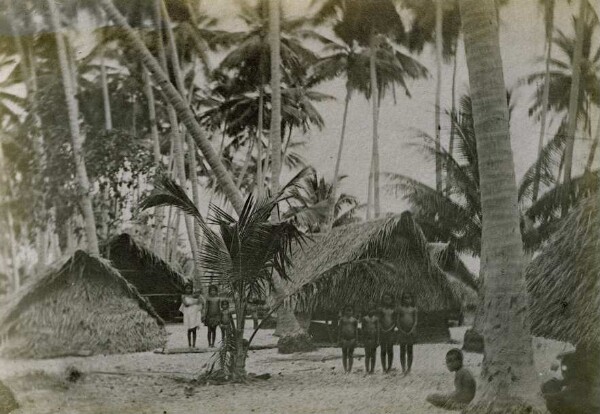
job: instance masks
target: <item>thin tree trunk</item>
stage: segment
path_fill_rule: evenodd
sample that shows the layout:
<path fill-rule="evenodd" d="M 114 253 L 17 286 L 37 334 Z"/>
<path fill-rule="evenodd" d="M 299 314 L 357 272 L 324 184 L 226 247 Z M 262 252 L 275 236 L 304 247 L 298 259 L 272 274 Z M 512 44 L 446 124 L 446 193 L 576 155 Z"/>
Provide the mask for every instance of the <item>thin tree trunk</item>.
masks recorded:
<path fill-rule="evenodd" d="M 372 127 L 373 131 L 372 144 L 372 165 L 371 169 L 373 190 L 373 203 L 374 217 L 377 218 L 380 216 L 379 178 L 380 169 L 379 164 L 378 135 L 379 101 L 379 94 L 377 80 L 376 64 L 377 40 L 377 35 L 373 32 L 370 37 L 370 75 L 373 124 Z"/>
<path fill-rule="evenodd" d="M 271 190 L 272 194 L 278 194 L 280 184 L 279 182 L 282 168 L 281 121 L 281 68 L 280 33 L 280 0 L 269 0 L 269 37 L 271 60 L 270 58 L 271 70 L 271 112 L 270 141 L 272 162 L 271 173 Z M 277 209 L 273 209 L 273 214 L 277 214 Z"/>
<path fill-rule="evenodd" d="M 456 84 L 457 62 L 457 55 L 456 52 L 454 56 L 452 81 L 451 102 L 451 111 L 450 118 L 451 116 L 450 136 L 449 140 L 448 153 L 450 157 L 453 157 L 454 148 L 454 144 L 456 129 L 456 123 L 457 119 L 456 114 Z M 446 167 L 446 187 L 445 192 L 448 197 L 451 191 L 452 181 L 452 167 L 449 163 Z"/>
<path fill-rule="evenodd" d="M 9 209 L 7 211 L 8 229 L 10 249 L 11 261 L 12 285 L 14 291 L 17 291 L 20 287 L 20 278 L 18 264 L 18 260 L 16 250 L 16 239 L 14 231 L 14 223 L 12 214 Z"/>
<path fill-rule="evenodd" d="M 436 188 L 437 193 L 442 191 L 442 170 L 441 159 L 439 155 L 441 146 L 440 139 L 440 134 L 441 130 L 440 125 L 441 89 L 442 81 L 442 35 L 442 21 L 443 17 L 442 0 L 435 0 L 436 13 L 435 16 L 435 20 L 436 60 L 436 81 L 435 104 L 435 151 L 436 149 L 435 160 Z"/>
<path fill-rule="evenodd" d="M 526 412 L 530 396 L 537 392 L 529 319 L 527 291 L 523 271 L 523 249 L 521 237 L 515 173 L 509 133 L 508 110 L 499 41 L 497 12 L 494 0 L 459 0 L 472 101 L 473 115 L 478 152 L 482 211 L 482 273 L 484 277 L 484 321 L 483 332 L 485 347 L 480 386 L 476 399 L 466 411 L 479 413 L 514 412 Z"/>
<path fill-rule="evenodd" d="M 327 231 L 331 230 L 335 217 L 335 207 L 337 199 L 337 190 L 339 178 L 339 173 L 343 150 L 349 104 L 351 97 L 351 90 L 348 84 L 346 87 L 346 96 L 344 102 L 344 108 L 341 131 L 337 155 L 331 187 L 331 192 L 329 210 L 327 220 Z"/>
<path fill-rule="evenodd" d="M 546 51 L 545 74 L 542 101 L 542 106 L 540 134 L 538 141 L 537 163 L 536 165 L 532 196 L 532 204 L 538 199 L 541 175 L 541 158 L 543 150 L 546 130 L 550 82 L 550 64 L 552 53 L 552 47 L 553 43 L 552 39 L 554 15 L 554 0 L 546 0 L 545 5 L 546 9 L 545 13 L 546 25 Z"/>
<path fill-rule="evenodd" d="M 169 56 L 173 71 L 177 88 L 181 97 L 187 97 L 183 82 L 175 40 L 171 25 L 170 19 L 163 1 L 159 0 L 160 14 L 157 18 L 162 27 L 163 20 L 167 36 Z M 185 157 L 183 145 L 183 140 L 184 132 L 180 132 L 177 117 L 172 106 L 170 112 L 170 118 L 175 124 L 175 130 L 173 130 L 174 150 L 178 177 L 183 188 L 185 188 L 187 182 L 185 172 Z M 200 231 L 195 228 L 197 226 L 192 217 L 186 214 L 184 218 L 185 223 L 194 264 L 194 273 L 199 262 L 198 253 L 198 241 L 196 235 Z M 195 157 L 193 161 L 190 153 L 190 179 L 194 188 L 194 181 L 192 175 L 196 173 L 195 168 L 192 172 L 192 167 L 191 162 L 195 163 Z M 192 190 L 192 198 L 195 190 L 196 196 L 198 199 L 197 188 Z M 166 70 L 166 61 L 163 65 L 163 70 Z M 188 151 L 193 150 L 188 147 Z M 197 182 L 197 176 L 195 181 Z"/>
<path fill-rule="evenodd" d="M 585 171 L 590 171 L 592 168 L 594 160 L 597 150 L 600 139 L 600 116 L 598 119 L 598 124 L 596 128 L 595 135 L 595 137 L 592 143 L 586 164 Z"/>
<path fill-rule="evenodd" d="M 369 174 L 368 178 L 367 197 L 367 202 L 366 219 L 369 220 L 372 218 L 373 198 L 373 163 L 371 159 Z"/>
<path fill-rule="evenodd" d="M 113 127 L 109 94 L 107 76 L 105 64 L 105 47 L 103 46 L 101 50 L 101 58 L 100 67 L 101 81 L 103 102 L 105 125 L 105 130 L 111 131 Z"/>
<path fill-rule="evenodd" d="M 98 255 L 99 251 L 94 214 L 90 194 L 90 185 L 83 155 L 83 150 L 82 146 L 83 140 L 80 134 L 77 103 L 77 99 L 72 81 L 72 73 L 70 73 L 65 44 L 60 27 L 60 22 L 57 8 L 54 0 L 47 0 L 49 8 L 50 22 L 55 34 L 59 61 L 65 96 L 69 120 L 69 124 L 71 135 L 72 147 L 79 192 L 80 206 L 84 216 L 86 234 L 88 242 L 88 248 L 91 253 Z"/>
<path fill-rule="evenodd" d="M 264 93 L 264 87 L 263 89 L 264 79 L 261 73 L 261 83 L 259 93 L 259 106 L 258 110 L 257 133 L 256 140 L 257 138 L 257 168 L 256 181 L 257 197 L 261 198 L 263 194 L 263 187 L 264 183 L 262 157 L 263 159 L 262 137 L 263 127 L 263 123 Z"/>
<path fill-rule="evenodd" d="M 576 38 L 574 54 L 572 61 L 572 74 L 571 87 L 569 99 L 569 104 L 567 134 L 566 141 L 563 189 L 561 209 L 561 214 L 563 217 L 567 214 L 571 190 L 572 165 L 575 140 L 574 140 L 577 127 L 577 118 L 580 90 L 579 86 L 580 82 L 584 30 L 585 8 L 588 0 L 579 0 L 579 11 L 576 29 Z"/>
<path fill-rule="evenodd" d="M 143 64 L 147 67 L 156 83 L 164 93 L 169 102 L 173 106 L 182 122 L 193 136 L 208 163 L 211 167 L 225 194 L 237 212 L 241 213 L 244 205 L 244 201 L 231 176 L 222 163 L 195 118 L 193 113 L 183 97 L 176 90 L 159 64 L 149 51 L 137 33 L 129 25 L 126 20 L 110 0 L 99 0 L 107 14 L 123 31 L 125 37 L 132 45 Z"/>
<path fill-rule="evenodd" d="M 245 158 L 244 163 L 238 177 L 237 178 L 236 185 L 240 190 L 243 183 L 244 178 L 248 169 L 252 156 L 253 144 L 253 140 L 249 138 L 248 141 L 248 147 Z"/>
<path fill-rule="evenodd" d="M 144 89 L 147 101 L 150 127 L 153 145 L 153 156 L 156 169 L 158 170 L 162 167 L 161 159 L 160 144 L 156 116 L 155 100 L 152 86 L 147 69 L 144 66 L 143 73 Z M 155 225 L 152 235 L 151 250 L 157 253 L 161 251 L 161 235 L 164 218 L 164 212 L 162 207 L 156 207 L 154 210 L 154 215 Z"/>

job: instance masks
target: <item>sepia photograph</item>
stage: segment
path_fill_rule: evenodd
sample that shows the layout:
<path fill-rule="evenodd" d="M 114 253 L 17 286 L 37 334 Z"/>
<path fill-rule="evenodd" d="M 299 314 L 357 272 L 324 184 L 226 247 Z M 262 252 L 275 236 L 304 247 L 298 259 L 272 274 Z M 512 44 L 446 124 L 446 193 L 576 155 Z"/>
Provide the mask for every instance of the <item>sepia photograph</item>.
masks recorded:
<path fill-rule="evenodd" d="M 600 414 L 600 3 L 596 0 L 0 0 L 0 414 L 385 414 Z"/>

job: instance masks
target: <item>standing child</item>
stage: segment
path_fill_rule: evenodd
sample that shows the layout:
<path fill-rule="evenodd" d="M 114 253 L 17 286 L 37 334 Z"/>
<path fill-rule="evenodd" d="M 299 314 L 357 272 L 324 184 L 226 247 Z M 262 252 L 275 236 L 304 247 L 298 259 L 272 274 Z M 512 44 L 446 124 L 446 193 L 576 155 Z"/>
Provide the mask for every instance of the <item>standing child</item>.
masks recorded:
<path fill-rule="evenodd" d="M 208 339 L 209 347 L 213 348 L 215 343 L 216 337 L 216 329 L 221 323 L 221 302 L 218 296 L 218 290 L 216 286 L 213 285 L 209 287 L 208 293 L 208 297 L 206 301 L 207 307 L 206 314 L 204 322 L 208 329 L 207 337 Z"/>
<path fill-rule="evenodd" d="M 379 319 L 377 316 L 377 311 L 375 305 L 371 304 L 366 315 L 362 319 L 362 326 L 363 342 L 365 349 L 365 370 L 367 374 L 373 374 L 376 360 L 376 350 L 379 340 Z"/>
<path fill-rule="evenodd" d="M 463 367 L 463 354 L 460 349 L 454 348 L 446 353 L 446 366 L 450 372 L 455 372 L 455 380 L 454 378 L 455 392 L 448 394 L 432 394 L 427 396 L 427 401 L 435 406 L 450 410 L 461 410 L 467 406 L 474 398 L 476 390 L 476 382 L 472 374 L 467 368 Z"/>
<path fill-rule="evenodd" d="M 193 293 L 193 286 L 191 283 L 186 286 L 185 293 L 181 299 L 182 303 L 179 309 L 179 311 L 183 313 L 183 318 L 184 326 L 186 326 L 187 330 L 188 347 L 192 348 L 196 347 L 197 330 L 200 325 L 202 318 L 201 313 L 203 304 L 199 295 Z"/>
<path fill-rule="evenodd" d="M 400 347 L 400 356 L 402 371 L 405 375 L 409 374 L 411 371 L 413 359 L 413 346 L 416 340 L 417 312 L 412 294 L 408 293 L 403 293 L 401 303 L 398 309 L 398 340 Z"/>
<path fill-rule="evenodd" d="M 222 336 L 222 340 L 225 344 L 225 339 L 229 332 L 232 327 L 233 320 L 232 318 L 228 300 L 221 300 L 221 318 L 220 325 Z"/>
<path fill-rule="evenodd" d="M 393 362 L 394 329 L 396 325 L 396 311 L 393 304 L 393 298 L 391 294 L 385 293 L 382 297 L 382 304 L 379 313 L 379 320 L 380 332 L 379 337 L 382 369 L 385 373 L 389 372 L 392 366 Z"/>
<path fill-rule="evenodd" d="M 347 373 L 351 372 L 353 364 L 353 353 L 356 346 L 358 334 L 358 321 L 352 314 L 352 307 L 347 304 L 344 308 L 344 312 L 340 319 L 338 327 L 339 330 L 338 335 L 338 340 L 342 349 L 342 356 L 344 371 Z"/>

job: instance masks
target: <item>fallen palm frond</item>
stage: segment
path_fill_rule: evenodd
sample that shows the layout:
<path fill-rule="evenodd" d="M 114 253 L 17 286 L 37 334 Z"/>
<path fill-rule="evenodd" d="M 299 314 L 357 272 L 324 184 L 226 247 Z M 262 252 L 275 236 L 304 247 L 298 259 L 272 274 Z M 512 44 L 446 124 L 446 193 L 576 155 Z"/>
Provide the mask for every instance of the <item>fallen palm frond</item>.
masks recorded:
<path fill-rule="evenodd" d="M 3 355 L 14 357 L 44 358 L 69 354 L 88 354 L 148 351 L 165 345 L 166 339 L 164 323 L 147 301 L 139 295 L 137 289 L 126 281 L 106 260 L 91 256 L 82 251 L 76 251 L 74 255 L 61 266 L 50 270 L 43 276 L 23 287 L 7 305 L 0 316 L 0 337 L 5 339 L 0 350 Z"/>
<path fill-rule="evenodd" d="M 581 202 L 561 223 L 560 227 L 540 253 L 527 267 L 526 275 L 530 297 L 530 308 L 533 334 L 576 344 L 584 343 L 600 344 L 600 217 L 597 197 L 592 196 Z"/>

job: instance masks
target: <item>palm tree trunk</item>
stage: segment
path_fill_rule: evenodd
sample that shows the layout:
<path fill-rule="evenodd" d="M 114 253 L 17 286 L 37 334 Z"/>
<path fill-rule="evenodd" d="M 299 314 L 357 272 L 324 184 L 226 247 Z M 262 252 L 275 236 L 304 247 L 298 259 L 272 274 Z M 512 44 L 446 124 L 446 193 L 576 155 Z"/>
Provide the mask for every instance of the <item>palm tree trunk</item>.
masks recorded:
<path fill-rule="evenodd" d="M 181 97 L 187 97 L 185 89 L 176 45 L 171 23 L 164 1 L 160 0 L 160 10 L 162 18 L 160 21 L 162 26 L 163 18 L 167 36 L 169 56 L 173 70 L 177 89 Z M 183 188 L 186 188 L 185 164 L 183 142 L 184 132 L 180 133 L 176 115 L 171 108 L 171 116 L 177 130 L 173 133 L 175 157 L 179 179 Z M 185 223 L 193 259 L 194 267 L 194 275 L 198 269 L 199 260 L 198 251 L 199 242 L 198 238 L 200 231 L 198 223 L 195 223 L 192 217 L 188 215 L 184 215 Z M 196 205 L 199 205 L 198 185 L 196 169 L 196 162 L 195 153 L 193 153 L 193 139 L 188 134 L 188 155 L 189 159 L 190 179 L 192 187 L 192 196 Z M 163 64 L 163 70 L 167 67 Z"/>
<path fill-rule="evenodd" d="M 329 210 L 327 220 L 327 231 L 331 230 L 335 217 L 335 208 L 337 197 L 337 190 L 339 178 L 339 173 L 343 150 L 349 104 L 351 97 L 351 90 L 348 84 L 346 87 L 346 95 L 344 103 L 344 108 L 340 138 L 337 155 L 331 187 L 331 192 Z"/>
<path fill-rule="evenodd" d="M 163 69 L 149 51 L 140 37 L 129 25 L 126 20 L 110 0 L 100 0 L 101 5 L 109 16 L 123 31 L 124 35 L 131 44 L 142 62 L 150 72 L 156 84 L 161 88 L 169 102 L 176 111 L 181 121 L 194 138 L 209 165 L 210 165 L 226 196 L 232 204 L 237 213 L 241 213 L 244 205 L 244 201 L 233 180 L 231 174 L 227 171 L 202 130 L 189 106 L 169 80 Z"/>
<path fill-rule="evenodd" d="M 7 209 L 7 215 L 9 240 L 11 260 L 12 286 L 14 291 L 17 291 L 20 287 L 20 278 L 18 266 L 18 260 L 16 250 L 16 239 L 14 231 L 14 223 L 12 213 Z"/>
<path fill-rule="evenodd" d="M 572 61 L 572 72 L 571 87 L 569 99 L 568 121 L 565 154 L 563 189 L 561 209 L 561 215 L 564 217 L 568 211 L 568 207 L 571 191 L 570 189 L 571 183 L 575 133 L 577 128 L 577 118 L 580 90 L 579 86 L 581 71 L 581 65 L 583 46 L 585 11 L 587 0 L 579 0 L 579 12 L 576 29 L 576 37 L 574 55 Z"/>
<path fill-rule="evenodd" d="M 542 100 L 542 106 L 540 136 L 539 135 L 538 146 L 537 161 L 533 185 L 532 202 L 533 204 L 537 200 L 539 193 L 541 170 L 541 158 L 543 150 L 546 130 L 548 106 L 550 83 L 550 64 L 552 53 L 552 47 L 553 43 L 552 39 L 554 15 L 554 0 L 546 0 L 545 4 L 546 34 L 546 54 L 545 71 L 544 86 Z"/>
<path fill-rule="evenodd" d="M 249 138 L 248 141 L 248 147 L 243 165 L 241 170 L 237 178 L 236 185 L 240 190 L 242 185 L 252 157 L 253 144 L 253 140 Z"/>
<path fill-rule="evenodd" d="M 271 173 L 271 193 L 276 195 L 279 190 L 279 181 L 282 168 L 281 141 L 281 70 L 280 33 L 280 0 L 269 0 L 269 37 L 271 60 L 270 58 L 271 70 L 271 112 L 270 141 L 272 162 Z M 273 214 L 277 214 L 277 209 L 273 209 Z"/>
<path fill-rule="evenodd" d="M 260 89 L 258 92 L 258 121 L 256 135 L 256 151 L 257 149 L 256 158 L 256 193 L 259 198 L 262 197 L 264 181 L 265 181 L 263 174 L 263 145 L 262 141 L 263 125 L 264 92 L 263 85 L 264 81 L 261 81 Z"/>
<path fill-rule="evenodd" d="M 78 111 L 75 92 L 72 81 L 72 74 L 69 67 L 64 39 L 60 29 L 60 22 L 57 8 L 54 0 L 47 0 L 49 8 L 50 20 L 51 26 L 55 33 L 60 68 L 68 113 L 72 147 L 77 177 L 81 210 L 84 216 L 85 222 L 85 228 L 88 244 L 89 251 L 93 254 L 98 255 L 99 251 L 94 214 L 90 194 L 90 185 L 85 164 L 82 145 L 83 141 L 80 133 L 79 126 Z"/>
<path fill-rule="evenodd" d="M 585 171 L 589 171 L 592 169 L 593 163 L 598 146 L 600 139 L 600 116 L 598 119 L 598 124 L 596 128 L 595 135 L 595 137 L 592 143 L 586 164 Z"/>
<path fill-rule="evenodd" d="M 107 76 L 105 64 L 105 49 L 106 48 L 102 47 L 101 54 L 100 70 L 101 78 L 101 82 L 103 102 L 105 125 L 105 130 L 111 131 L 113 127 L 109 94 L 108 87 Z"/>
<path fill-rule="evenodd" d="M 143 71 L 144 90 L 147 100 L 149 121 L 153 145 L 153 156 L 156 169 L 158 170 L 162 167 L 159 136 L 157 126 L 155 102 L 153 89 L 147 69 L 144 66 Z M 154 215 L 155 225 L 152 235 L 151 250 L 157 253 L 161 251 L 161 235 L 164 218 L 164 212 L 162 207 L 156 207 L 154 210 Z"/>
<path fill-rule="evenodd" d="M 457 54 L 455 53 L 453 61 L 452 89 L 451 94 L 451 113 L 450 115 L 451 119 L 450 134 L 448 150 L 449 156 L 453 157 L 455 135 L 456 131 L 456 84 L 457 62 Z M 450 164 L 446 165 L 446 185 L 445 192 L 448 197 L 451 191 L 452 179 L 452 168 Z"/>
<path fill-rule="evenodd" d="M 482 211 L 482 273 L 484 277 L 484 317 L 483 332 L 485 347 L 480 386 L 476 399 L 466 411 L 482 413 L 501 412 L 525 412 L 529 396 L 536 394 L 534 372 L 527 293 L 523 270 L 523 249 L 521 237 L 515 173 L 509 133 L 508 110 L 499 41 L 497 13 L 494 0 L 460 0 L 460 8 L 472 101 L 473 115 L 478 152 Z"/>
<path fill-rule="evenodd" d="M 440 134 L 441 130 L 440 125 L 441 88 L 442 76 L 442 35 L 442 21 L 443 17 L 442 0 L 435 0 L 436 12 L 435 17 L 436 32 L 435 36 L 436 44 L 436 77 L 435 108 L 435 149 L 436 153 L 435 157 L 436 191 L 441 192 L 442 190 L 442 170 L 441 159 L 439 155 L 440 149 Z"/>
<path fill-rule="evenodd" d="M 372 174 L 373 202 L 374 218 L 379 217 L 380 213 L 379 182 L 379 175 L 380 171 L 379 166 L 378 135 L 379 100 L 379 94 L 377 80 L 376 64 L 377 40 L 377 36 L 375 32 L 373 32 L 370 37 L 370 74 L 371 92 L 373 124 L 372 153 L 372 165 L 370 174 Z"/>

